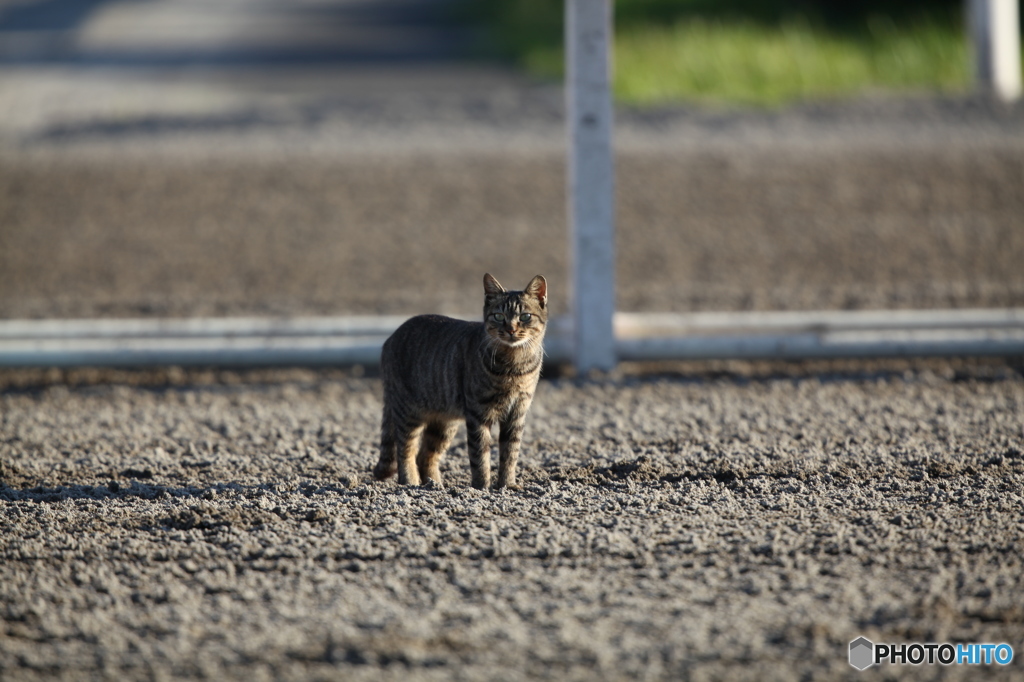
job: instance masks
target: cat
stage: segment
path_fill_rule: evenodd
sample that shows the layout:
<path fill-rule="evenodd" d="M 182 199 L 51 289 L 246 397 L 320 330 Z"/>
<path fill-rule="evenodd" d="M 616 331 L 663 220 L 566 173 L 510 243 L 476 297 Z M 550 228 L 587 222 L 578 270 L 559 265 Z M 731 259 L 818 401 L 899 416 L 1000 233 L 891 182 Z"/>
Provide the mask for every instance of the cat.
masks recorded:
<path fill-rule="evenodd" d="M 459 420 L 465 420 L 473 488 L 488 489 L 491 478 L 490 457 L 492 424 L 499 423 L 499 464 L 496 488 L 516 488 L 516 466 L 527 412 L 537 387 L 543 359 L 543 339 L 548 319 L 546 278 L 536 275 L 522 291 L 506 291 L 492 275 L 484 274 L 483 322 L 462 321 L 438 315 L 419 315 L 403 323 L 384 343 L 381 358 L 384 403 L 381 426 L 380 458 L 373 471 L 376 479 L 385 480 L 397 472 L 399 484 L 442 483 L 439 464 L 457 431 Z"/>

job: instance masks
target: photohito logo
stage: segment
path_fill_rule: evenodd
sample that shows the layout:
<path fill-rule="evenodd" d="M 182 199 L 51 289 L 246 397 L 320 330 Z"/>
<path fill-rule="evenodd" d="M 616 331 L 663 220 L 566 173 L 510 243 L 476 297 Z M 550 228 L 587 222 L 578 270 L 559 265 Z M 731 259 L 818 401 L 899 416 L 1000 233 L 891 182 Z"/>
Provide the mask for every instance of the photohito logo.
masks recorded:
<path fill-rule="evenodd" d="M 883 663 L 921 665 L 919 664 L 964 665 L 1007 665 L 1013 660 L 1014 654 L 1013 648 L 1006 643 L 994 644 L 956 644 L 944 643 L 876 644 L 862 636 L 849 643 L 849 664 L 859 670 L 864 670 L 872 665 Z"/>

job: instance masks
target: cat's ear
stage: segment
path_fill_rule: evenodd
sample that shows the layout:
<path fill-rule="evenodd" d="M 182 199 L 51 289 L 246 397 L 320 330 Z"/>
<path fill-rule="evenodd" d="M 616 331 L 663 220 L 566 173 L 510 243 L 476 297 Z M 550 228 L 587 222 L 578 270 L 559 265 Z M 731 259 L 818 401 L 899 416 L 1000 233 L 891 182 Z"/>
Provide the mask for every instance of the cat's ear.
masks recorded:
<path fill-rule="evenodd" d="M 498 281 L 493 276 L 486 272 L 483 279 L 485 294 L 488 297 L 496 296 L 507 292 Z"/>
<path fill-rule="evenodd" d="M 546 279 L 540 275 L 536 275 L 530 282 L 525 289 L 525 293 L 533 296 L 538 299 L 542 308 L 545 308 L 547 303 L 547 286 Z"/>

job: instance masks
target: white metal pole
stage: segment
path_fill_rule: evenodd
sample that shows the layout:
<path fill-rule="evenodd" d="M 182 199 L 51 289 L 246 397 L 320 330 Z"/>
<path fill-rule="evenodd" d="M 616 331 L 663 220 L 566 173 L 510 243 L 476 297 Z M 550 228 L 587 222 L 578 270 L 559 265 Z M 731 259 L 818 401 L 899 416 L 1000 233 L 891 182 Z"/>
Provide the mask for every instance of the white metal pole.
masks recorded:
<path fill-rule="evenodd" d="M 616 364 L 613 318 L 615 305 L 614 182 L 612 143 L 612 109 L 610 85 L 612 28 L 611 0 L 566 0 L 566 97 L 569 144 L 569 197 L 571 288 L 574 363 L 579 372 L 584 373 L 592 369 L 611 370 Z"/>
<path fill-rule="evenodd" d="M 981 87 L 992 92 L 1002 100 L 1011 101 L 1018 99 L 1022 92 L 1021 60 L 1018 0 L 968 0 L 967 12 L 970 35 L 973 46 L 976 78 Z"/>

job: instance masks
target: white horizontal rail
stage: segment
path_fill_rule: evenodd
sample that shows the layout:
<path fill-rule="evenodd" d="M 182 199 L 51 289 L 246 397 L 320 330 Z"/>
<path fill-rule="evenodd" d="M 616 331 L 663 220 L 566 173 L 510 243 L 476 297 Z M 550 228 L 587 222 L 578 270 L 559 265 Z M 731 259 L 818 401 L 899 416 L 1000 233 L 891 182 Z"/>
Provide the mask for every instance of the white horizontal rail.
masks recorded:
<path fill-rule="evenodd" d="M 779 334 L 735 336 L 682 337 L 623 339 L 616 341 L 619 360 L 634 361 L 651 361 L 677 359 L 760 359 L 851 358 L 930 356 L 1024 355 L 1024 330 L 885 330 L 879 331 Z"/>
<path fill-rule="evenodd" d="M 106 338 L 129 337 L 232 337 L 279 336 L 389 335 L 409 316 L 344 316 L 340 317 L 263 317 L 116 319 L 57 319 L 0 321 L 0 339 L 29 338 Z"/>
<path fill-rule="evenodd" d="M 763 359 L 968 355 L 1024 355 L 1024 308 L 996 309 L 877 311 L 755 312 L 666 314 L 617 313 L 615 347 L 618 360 Z M 348 317 L 73 320 L 0 320 L 0 366 L 91 366 L 220 365 L 225 366 L 378 364 L 382 342 L 407 318 L 402 316 L 352 316 Z M 544 345 L 550 363 L 572 362 L 571 322 L 567 317 L 553 320 Z"/>
<path fill-rule="evenodd" d="M 169 365 L 196 366 L 212 365 L 229 366 L 306 365 L 374 365 L 378 363 L 384 336 L 328 337 L 208 337 L 72 338 L 0 340 L 0 366 L 72 367 L 79 366 L 116 366 L 127 367 Z"/>
<path fill-rule="evenodd" d="M 1024 327 L 1024 308 L 998 308 L 990 309 L 816 311 L 767 311 L 672 313 L 617 313 L 615 320 L 616 336 L 627 337 L 670 334 L 719 333 L 725 330 L 754 330 L 761 332 L 786 329 L 797 330 L 890 329 L 990 327 Z"/>

